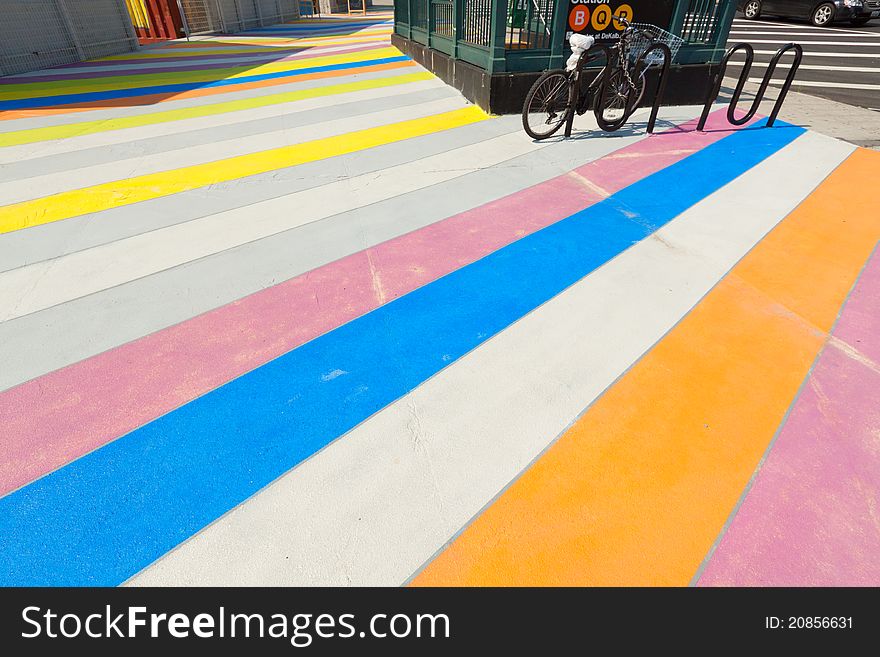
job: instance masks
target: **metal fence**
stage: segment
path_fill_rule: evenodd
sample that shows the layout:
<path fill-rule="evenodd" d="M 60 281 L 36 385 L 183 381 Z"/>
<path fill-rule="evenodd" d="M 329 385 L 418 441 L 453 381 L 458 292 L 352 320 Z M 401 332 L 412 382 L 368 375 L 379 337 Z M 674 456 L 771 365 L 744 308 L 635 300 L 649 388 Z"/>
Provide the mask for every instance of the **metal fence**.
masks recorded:
<path fill-rule="evenodd" d="M 554 0 L 513 0 L 508 7 L 508 12 L 505 45 L 507 49 L 533 48 L 540 49 L 549 48 L 551 40 L 554 8 L 555 4 Z"/>
<path fill-rule="evenodd" d="M 688 7 L 682 22 L 681 36 L 687 43 L 698 43 L 709 44 L 715 41 L 718 29 L 723 25 L 723 19 L 726 7 L 722 0 L 690 0 Z"/>
<path fill-rule="evenodd" d="M 557 7 L 568 8 L 567 0 L 395 0 L 395 30 L 399 34 L 437 50 L 490 71 L 516 71 L 541 70 L 546 67 L 552 51 L 562 52 L 563 32 L 557 24 L 562 16 Z"/>
<path fill-rule="evenodd" d="M 183 11 L 190 34 L 201 34 L 222 31 L 222 24 L 217 4 L 208 0 L 181 0 L 181 8 Z"/>
<path fill-rule="evenodd" d="M 492 0 L 464 0 L 461 36 L 462 41 L 475 45 L 489 47 L 491 32 Z"/>
<path fill-rule="evenodd" d="M 0 75 L 7 75 L 71 63 L 83 60 L 129 52 L 138 48 L 138 40 L 125 4 L 124 0 L 3 0 L 0 4 Z"/>
<path fill-rule="evenodd" d="M 300 0 L 181 0 L 181 7 L 191 34 L 220 33 L 229 33 L 240 32 L 271 25 L 294 19 L 300 16 Z"/>
<path fill-rule="evenodd" d="M 726 49 L 727 38 L 733 19 L 737 4 L 735 0 L 680 0 L 671 28 L 672 32 L 682 37 L 684 44 L 676 59 L 680 64 L 711 62 L 716 63 L 720 61 Z"/>

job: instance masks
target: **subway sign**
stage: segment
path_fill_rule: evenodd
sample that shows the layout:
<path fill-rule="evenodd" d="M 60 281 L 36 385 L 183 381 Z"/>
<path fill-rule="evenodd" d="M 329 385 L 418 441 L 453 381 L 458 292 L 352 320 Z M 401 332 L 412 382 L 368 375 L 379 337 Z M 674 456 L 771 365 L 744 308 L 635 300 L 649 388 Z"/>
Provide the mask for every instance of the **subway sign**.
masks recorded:
<path fill-rule="evenodd" d="M 594 36 L 598 42 L 612 42 L 618 39 L 624 28 L 622 23 L 613 18 L 619 15 L 632 22 L 653 24 L 668 31 L 670 26 L 676 0 L 569 0 L 567 36 L 576 33 Z"/>

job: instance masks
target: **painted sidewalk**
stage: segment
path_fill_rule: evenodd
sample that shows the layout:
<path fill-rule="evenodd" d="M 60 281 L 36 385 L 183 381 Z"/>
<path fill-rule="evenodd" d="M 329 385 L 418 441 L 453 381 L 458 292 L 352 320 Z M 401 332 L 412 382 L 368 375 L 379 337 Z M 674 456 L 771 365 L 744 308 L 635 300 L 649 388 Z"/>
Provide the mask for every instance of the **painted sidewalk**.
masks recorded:
<path fill-rule="evenodd" d="M 493 585 L 878 585 L 880 462 L 880 269 L 878 212 L 850 194 L 851 180 L 880 174 L 880 155 L 786 124 L 731 129 L 717 111 L 704 134 L 694 131 L 699 107 L 665 108 L 655 136 L 644 134 L 645 111 L 615 136 L 598 136 L 583 116 L 576 139 L 534 143 L 522 133 L 519 117 L 489 117 L 389 45 L 390 15 L 372 14 L 365 19 L 318 19 L 146 49 L 136 53 L 0 79 L 0 582 L 7 585 Z"/>

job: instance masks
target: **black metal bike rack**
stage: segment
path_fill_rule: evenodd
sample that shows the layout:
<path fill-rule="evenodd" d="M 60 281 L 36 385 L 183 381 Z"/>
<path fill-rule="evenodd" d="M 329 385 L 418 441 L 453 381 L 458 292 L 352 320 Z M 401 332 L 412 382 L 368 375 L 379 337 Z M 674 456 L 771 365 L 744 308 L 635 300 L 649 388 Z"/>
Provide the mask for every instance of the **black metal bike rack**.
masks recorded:
<path fill-rule="evenodd" d="M 612 59 L 612 52 L 608 45 L 601 44 L 595 44 L 582 54 L 575 70 L 575 84 L 570 87 L 569 107 L 572 107 L 566 120 L 564 135 L 566 139 L 570 137 L 572 132 L 574 119 L 576 113 L 574 109 L 577 105 L 581 87 L 580 77 L 583 72 L 583 65 L 589 58 L 590 53 L 597 51 L 602 51 L 607 66 L 610 66 Z"/>
<path fill-rule="evenodd" d="M 767 128 L 773 126 L 783 103 L 792 84 L 803 57 L 803 49 L 799 44 L 789 43 L 780 48 L 771 60 L 751 107 L 744 117 L 736 118 L 736 111 L 743 90 L 748 78 L 754 59 L 754 48 L 748 43 L 738 43 L 727 51 L 708 93 L 702 114 L 697 127 L 697 131 L 703 131 L 713 104 L 718 96 L 726 68 L 732 56 L 740 51 L 746 52 L 746 59 L 736 87 L 728 107 L 727 118 L 732 125 L 742 126 L 754 117 L 763 99 L 776 67 L 783 56 L 789 51 L 794 51 L 794 60 L 766 124 Z"/>
<path fill-rule="evenodd" d="M 661 51 L 663 55 L 663 63 L 658 82 L 658 86 L 647 129 L 647 133 L 653 133 L 659 109 L 665 94 L 672 56 L 669 47 L 663 43 L 655 43 L 642 53 L 636 63 L 634 70 L 638 75 L 643 69 L 648 55 L 657 50 Z M 575 107 L 580 89 L 580 76 L 583 64 L 591 53 L 595 51 L 602 51 L 607 67 L 611 66 L 613 54 L 609 46 L 602 44 L 596 44 L 583 53 L 576 69 L 577 83 L 571 87 L 573 96 L 569 99 L 569 107 Z M 605 96 L 610 78 L 608 75 L 596 91 L 600 103 Z M 575 112 L 571 111 L 567 119 L 564 133 L 566 138 L 571 136 Z M 601 118 L 597 117 L 597 122 L 600 128 L 606 131 L 611 131 L 602 126 Z M 631 107 L 626 109 L 628 117 L 635 108 Z"/>
<path fill-rule="evenodd" d="M 635 69 L 639 73 L 644 65 L 648 55 L 658 49 L 663 55 L 663 64 L 659 76 L 658 85 L 647 127 L 647 133 L 652 134 L 654 129 L 660 106 L 665 95 L 668 75 L 672 58 L 671 49 L 664 43 L 652 43 L 652 45 L 638 58 Z"/>

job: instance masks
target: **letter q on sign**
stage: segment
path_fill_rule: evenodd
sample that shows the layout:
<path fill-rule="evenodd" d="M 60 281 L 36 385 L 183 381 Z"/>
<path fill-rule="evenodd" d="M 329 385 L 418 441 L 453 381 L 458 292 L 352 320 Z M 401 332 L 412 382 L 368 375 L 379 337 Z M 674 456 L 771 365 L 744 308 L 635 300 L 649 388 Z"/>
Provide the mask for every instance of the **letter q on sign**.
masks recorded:
<path fill-rule="evenodd" d="M 569 26 L 572 31 L 578 32 L 586 28 L 589 22 L 589 9 L 582 5 L 576 5 L 571 11 L 569 17 Z"/>
<path fill-rule="evenodd" d="M 597 31 L 605 30 L 611 22 L 612 16 L 612 10 L 607 4 L 603 4 L 596 7 L 593 12 L 592 22 L 593 28 Z"/>

